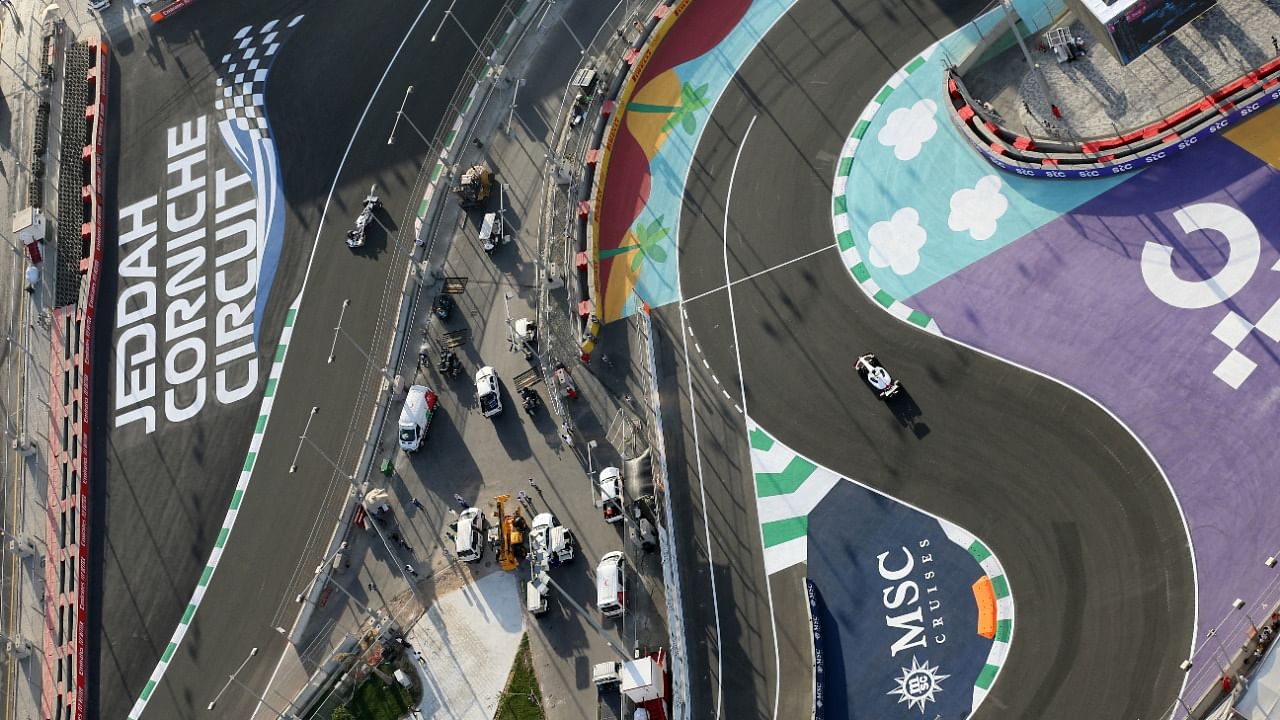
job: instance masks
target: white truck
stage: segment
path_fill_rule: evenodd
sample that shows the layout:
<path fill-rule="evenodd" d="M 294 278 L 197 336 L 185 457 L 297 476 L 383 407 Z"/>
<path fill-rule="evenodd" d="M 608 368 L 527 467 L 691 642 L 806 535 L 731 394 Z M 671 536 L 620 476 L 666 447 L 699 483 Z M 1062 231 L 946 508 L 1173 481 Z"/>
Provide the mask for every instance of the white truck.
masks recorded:
<path fill-rule="evenodd" d="M 574 559 L 576 543 L 572 531 L 559 523 L 552 513 L 545 512 L 534 516 L 529 536 L 532 556 L 540 552 L 545 552 L 550 565 L 554 566 L 570 562 Z"/>

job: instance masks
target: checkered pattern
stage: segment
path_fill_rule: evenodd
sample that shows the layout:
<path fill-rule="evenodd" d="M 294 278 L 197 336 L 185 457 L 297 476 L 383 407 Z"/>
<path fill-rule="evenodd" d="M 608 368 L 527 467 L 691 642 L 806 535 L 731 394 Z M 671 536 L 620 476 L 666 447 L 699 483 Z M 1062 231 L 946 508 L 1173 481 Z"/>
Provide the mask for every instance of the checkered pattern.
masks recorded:
<path fill-rule="evenodd" d="M 256 140 L 265 139 L 269 133 L 265 104 L 265 85 L 269 66 L 283 42 L 282 33 L 286 33 L 300 22 L 304 16 L 297 15 L 279 30 L 280 21 L 272 20 L 256 30 L 251 26 L 242 27 L 233 38 L 239 43 L 237 49 L 223 56 L 216 84 L 219 90 L 215 103 L 216 109 L 225 115 L 225 119 L 239 129 L 249 131 Z"/>
<path fill-rule="evenodd" d="M 1211 332 L 1212 336 L 1227 346 L 1228 354 L 1213 371 L 1213 374 L 1233 389 L 1238 389 L 1257 367 L 1257 363 L 1238 350 L 1239 346 L 1252 331 L 1257 330 L 1276 342 L 1280 342 L 1280 300 L 1277 300 L 1255 325 L 1231 309 Z"/>

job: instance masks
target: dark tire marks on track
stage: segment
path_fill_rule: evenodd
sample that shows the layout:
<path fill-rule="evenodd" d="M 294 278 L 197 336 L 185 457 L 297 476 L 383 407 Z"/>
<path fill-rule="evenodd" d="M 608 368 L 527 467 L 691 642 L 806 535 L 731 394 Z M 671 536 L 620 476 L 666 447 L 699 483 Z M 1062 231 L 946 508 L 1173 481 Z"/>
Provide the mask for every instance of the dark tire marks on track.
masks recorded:
<path fill-rule="evenodd" d="M 975 718 L 1155 718 L 1169 709 L 1183 680 L 1177 666 L 1190 646 L 1195 590 L 1186 533 L 1168 487 L 1142 448 L 1105 412 L 1062 386 L 923 333 L 888 316 L 857 289 L 833 249 L 733 287 L 748 407 L 754 419 L 805 456 L 958 523 L 990 543 L 1009 574 L 1017 610 L 1013 647 L 1003 672 Z M 730 274 L 735 280 L 832 244 L 830 186 L 839 149 L 859 113 L 891 74 L 927 45 L 982 9 L 978 3 L 888 5 L 820 0 L 800 0 L 753 52 L 712 113 L 689 178 L 680 237 L 682 294 L 688 298 L 724 284 L 722 225 L 733 156 L 752 117 L 759 114 L 737 169 L 729 231 Z M 746 614 L 741 625 L 762 633 L 770 620 L 760 587 L 761 564 L 752 503 L 752 477 L 739 463 L 722 466 L 727 477 L 706 485 L 710 524 L 722 613 Z M 784 572 L 772 581 L 784 671 L 780 718 L 811 712 L 811 685 L 793 681 L 789 663 L 808 664 L 807 650 L 787 641 L 808 632 L 796 583 Z M 772 659 L 726 635 L 721 650 L 724 668 L 764 667 L 766 678 L 725 677 L 723 717 L 772 718 Z M 735 396 L 739 377 L 724 291 L 687 305 L 689 323 L 720 382 Z M 901 379 L 920 411 L 914 431 L 864 389 L 850 368 L 854 355 L 874 350 Z M 711 625 L 700 512 L 685 518 L 686 604 L 690 628 Z M 721 458 L 745 458 L 740 416 L 699 411 L 700 433 L 719 439 L 713 453 L 703 441 L 704 473 Z M 708 672 L 693 668 L 696 707 L 705 711 L 714 702 L 716 657 L 707 650 Z M 695 394 L 715 400 L 721 390 L 694 371 Z M 733 433 L 705 425 L 716 421 L 734 425 Z M 668 336 L 679 346 L 678 320 Z"/>

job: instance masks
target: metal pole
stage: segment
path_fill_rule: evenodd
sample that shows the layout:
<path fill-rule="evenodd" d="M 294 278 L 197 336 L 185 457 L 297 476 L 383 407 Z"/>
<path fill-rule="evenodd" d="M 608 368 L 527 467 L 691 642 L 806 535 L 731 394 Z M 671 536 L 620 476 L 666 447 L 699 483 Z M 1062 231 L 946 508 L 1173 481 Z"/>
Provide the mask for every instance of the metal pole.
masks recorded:
<path fill-rule="evenodd" d="M 227 682 L 213 700 L 209 702 L 206 709 L 210 711 L 214 710 L 217 703 L 232 683 L 236 684 L 256 699 L 279 718 L 290 718 L 297 720 L 297 716 L 291 713 L 286 714 L 277 709 L 267 702 L 265 698 L 238 680 L 238 675 L 258 652 L 258 648 L 254 646 L 235 672 L 228 676 Z"/>
<path fill-rule="evenodd" d="M 452 0 L 443 17 L 441 23 L 431 37 L 430 42 L 434 43 L 443 27 L 445 18 L 452 19 L 472 45 L 480 56 L 484 58 L 486 64 L 490 64 L 490 57 L 482 50 L 480 46 L 452 12 L 458 0 Z"/>
<path fill-rule="evenodd" d="M 342 324 L 346 309 L 350 303 L 350 299 L 344 299 L 341 308 L 337 326 L 334 329 L 334 334 L 331 346 L 331 351 L 326 363 L 332 363 L 336 356 L 336 346 L 339 333 L 349 341 L 364 357 L 369 367 L 378 367 L 372 357 L 342 328 Z M 379 367 L 380 374 L 389 381 L 394 382 L 394 377 L 386 366 Z"/>
<path fill-rule="evenodd" d="M 514 89 L 507 122 L 506 134 L 511 137 L 514 113 L 517 107 L 517 101 L 519 88 L 525 83 L 525 78 L 521 78 L 516 81 Z"/>
<path fill-rule="evenodd" d="M 404 114 L 404 108 L 407 102 L 408 96 L 413 92 L 413 86 L 409 85 L 406 89 L 401 105 L 397 112 L 395 121 L 389 137 L 387 141 L 387 145 L 393 145 L 395 138 L 395 133 L 400 119 Z"/>
<path fill-rule="evenodd" d="M 563 25 L 580 49 L 580 55 L 585 55 L 585 47 L 581 41 L 577 36 L 561 14 L 559 22 Z M 557 0 L 550 0 L 546 10 L 543 15 L 543 20 L 550 11 L 551 7 L 557 5 Z M 540 19 L 538 27 L 540 28 L 542 23 Z"/>
<path fill-rule="evenodd" d="M 312 420 L 318 411 L 318 406 L 313 406 L 310 412 L 302 434 L 299 437 L 299 442 L 292 462 L 289 471 L 291 474 L 297 471 L 297 462 L 299 457 L 303 442 L 307 442 L 330 464 L 335 471 L 346 478 L 354 485 L 357 484 L 354 475 L 347 474 L 316 444 L 307 437 L 307 433 Z"/>
<path fill-rule="evenodd" d="M 1053 106 L 1053 98 L 1047 82 L 1042 73 L 1038 64 L 1034 62 L 1022 37 L 1018 31 L 1013 17 L 1011 0 L 1001 0 L 1000 4 L 1002 8 L 1011 32 L 1014 36 L 1028 64 L 1032 70 L 1045 95 L 1046 102 Z"/>

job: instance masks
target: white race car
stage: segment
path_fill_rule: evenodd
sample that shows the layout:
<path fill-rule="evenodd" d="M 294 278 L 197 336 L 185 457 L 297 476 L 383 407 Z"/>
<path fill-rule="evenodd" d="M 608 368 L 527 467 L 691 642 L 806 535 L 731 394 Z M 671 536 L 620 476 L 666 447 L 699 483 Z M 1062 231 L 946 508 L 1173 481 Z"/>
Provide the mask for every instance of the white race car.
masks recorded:
<path fill-rule="evenodd" d="M 380 200 L 374 192 L 374 188 L 372 187 L 362 205 L 362 209 L 355 222 L 354 228 L 346 233 L 346 244 L 353 249 L 364 246 L 367 227 L 373 219 L 373 212 L 382 206 Z"/>
<path fill-rule="evenodd" d="M 880 363 L 874 354 L 870 353 L 859 356 L 854 367 L 859 376 L 876 391 L 881 399 L 885 399 L 895 396 L 901 389 L 900 383 L 891 377 L 889 373 Z"/>

